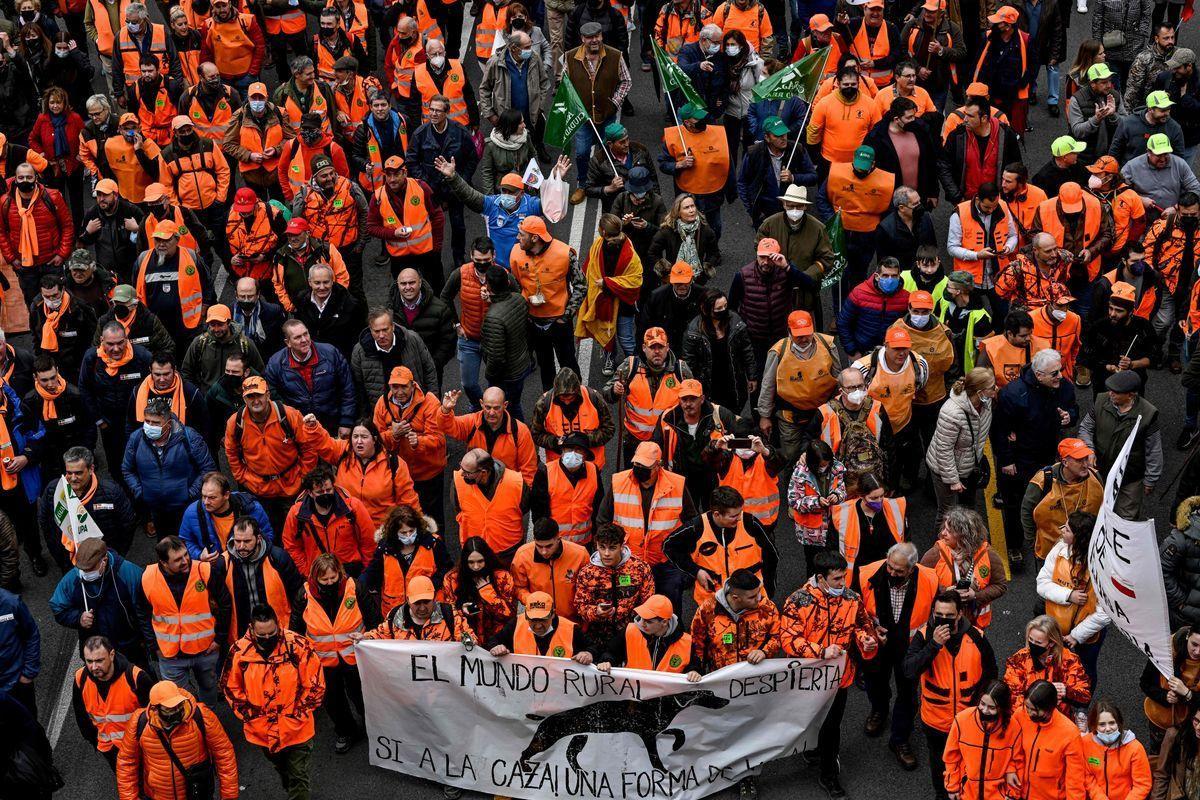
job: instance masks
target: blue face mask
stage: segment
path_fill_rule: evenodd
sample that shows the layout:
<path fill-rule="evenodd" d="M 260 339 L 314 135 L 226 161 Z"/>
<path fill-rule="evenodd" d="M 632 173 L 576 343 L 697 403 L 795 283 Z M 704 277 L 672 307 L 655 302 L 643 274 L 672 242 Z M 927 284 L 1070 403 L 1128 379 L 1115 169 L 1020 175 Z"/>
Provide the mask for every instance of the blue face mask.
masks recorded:
<path fill-rule="evenodd" d="M 889 276 L 885 277 L 877 277 L 876 282 L 879 290 L 885 294 L 893 294 L 899 289 L 901 281 L 899 277 L 895 276 Z"/>
<path fill-rule="evenodd" d="M 157 425 L 153 425 L 147 422 L 143 422 L 143 432 L 150 440 L 158 440 L 162 435 L 164 430 L 163 426 Z"/>
<path fill-rule="evenodd" d="M 504 211 L 511 211 L 517 207 L 517 197 L 514 195 L 502 194 L 498 196 L 497 203 Z"/>
<path fill-rule="evenodd" d="M 1128 268 L 1129 272 L 1134 275 L 1142 275 L 1145 270 L 1145 262 L 1140 260 L 1129 263 Z"/>
<path fill-rule="evenodd" d="M 519 56 L 522 61 L 526 61 L 530 59 L 533 54 L 533 50 L 519 50 Z"/>
<path fill-rule="evenodd" d="M 256 114 L 262 113 L 265 109 L 266 105 L 266 100 L 249 100 L 248 104 L 252 112 Z"/>
<path fill-rule="evenodd" d="M 1117 743 L 1121 736 L 1121 730 L 1101 733 L 1097 732 L 1095 735 L 1097 740 L 1106 746 L 1110 746 Z"/>

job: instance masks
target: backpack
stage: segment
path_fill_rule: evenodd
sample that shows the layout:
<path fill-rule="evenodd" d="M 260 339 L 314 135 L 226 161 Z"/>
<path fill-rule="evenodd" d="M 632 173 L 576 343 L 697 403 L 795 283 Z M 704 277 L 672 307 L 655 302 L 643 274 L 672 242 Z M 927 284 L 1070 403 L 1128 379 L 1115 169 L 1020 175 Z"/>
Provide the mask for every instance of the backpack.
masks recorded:
<path fill-rule="evenodd" d="M 839 405 L 835 408 L 842 430 L 842 434 L 836 456 L 848 473 L 857 476 L 872 474 L 882 480 L 886 479 L 887 465 L 886 457 L 875 436 L 864 421 L 855 420 Z"/>

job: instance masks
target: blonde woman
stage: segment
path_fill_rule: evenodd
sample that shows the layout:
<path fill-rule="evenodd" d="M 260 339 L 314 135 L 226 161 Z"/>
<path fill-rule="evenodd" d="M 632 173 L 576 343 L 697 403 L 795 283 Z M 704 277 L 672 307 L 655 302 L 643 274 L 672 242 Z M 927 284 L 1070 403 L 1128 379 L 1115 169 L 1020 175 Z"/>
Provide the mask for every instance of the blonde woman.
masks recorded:
<path fill-rule="evenodd" d="M 1031 620 L 1025 627 L 1025 645 L 1008 658 L 1005 665 L 1004 680 L 1012 691 L 1014 703 L 1023 702 L 1026 693 L 1037 680 L 1046 680 L 1053 684 L 1058 694 L 1058 710 L 1073 717 L 1072 709 L 1085 709 L 1090 701 L 1092 693 L 1087 675 L 1078 656 L 1065 647 L 1063 637 L 1055 620 L 1047 615 L 1040 615 Z"/>
<path fill-rule="evenodd" d="M 991 405 L 997 391 L 994 373 L 990 368 L 976 367 L 958 380 L 940 409 L 936 426 L 926 454 L 926 464 L 933 478 L 939 513 L 954 505 L 974 506 L 976 491 L 986 482 L 983 450 L 989 433 L 992 417 Z"/>
<path fill-rule="evenodd" d="M 721 258 L 717 237 L 698 208 L 695 198 L 688 194 L 678 194 L 650 245 L 649 259 L 654 269 L 647 274 L 642 287 L 642 301 L 647 300 L 651 292 L 661 284 L 661 279 L 665 278 L 676 261 L 682 260 L 692 266 L 695 272 L 695 285 L 704 286 L 713 277 L 721 263 Z"/>

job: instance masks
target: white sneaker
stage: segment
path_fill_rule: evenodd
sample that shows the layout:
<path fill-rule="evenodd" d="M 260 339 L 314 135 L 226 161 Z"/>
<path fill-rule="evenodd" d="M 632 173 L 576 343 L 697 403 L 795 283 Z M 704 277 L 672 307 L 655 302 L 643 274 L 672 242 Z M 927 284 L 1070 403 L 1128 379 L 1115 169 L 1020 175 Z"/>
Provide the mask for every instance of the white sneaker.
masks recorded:
<path fill-rule="evenodd" d="M 1088 12 L 1088 9 L 1086 0 L 1077 0 L 1077 12 L 1083 14 Z"/>

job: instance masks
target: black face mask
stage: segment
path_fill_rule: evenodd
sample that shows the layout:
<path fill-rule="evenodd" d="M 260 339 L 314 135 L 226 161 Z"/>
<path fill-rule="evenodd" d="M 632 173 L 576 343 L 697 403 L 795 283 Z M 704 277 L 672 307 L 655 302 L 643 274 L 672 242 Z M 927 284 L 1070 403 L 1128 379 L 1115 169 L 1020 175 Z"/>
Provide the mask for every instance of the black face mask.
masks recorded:
<path fill-rule="evenodd" d="M 1039 645 L 1032 642 L 1028 642 L 1027 645 L 1032 658 L 1035 663 L 1040 664 L 1048 649 L 1046 645 Z"/>
<path fill-rule="evenodd" d="M 36 20 L 38 16 L 38 12 L 30 10 L 31 11 L 21 11 L 20 14 L 21 19 L 26 23 L 30 23 Z"/>
<path fill-rule="evenodd" d="M 17 189 L 26 192 L 30 192 L 34 189 L 36 182 L 31 180 L 19 180 L 14 182 Z"/>
<path fill-rule="evenodd" d="M 163 728 L 169 731 L 178 726 L 184 720 L 184 708 L 182 704 L 169 709 L 159 708 L 158 713 L 159 719 L 162 724 Z"/>
<path fill-rule="evenodd" d="M 237 304 L 240 310 L 249 315 L 253 310 L 256 304 L 256 301 L 237 301 Z"/>
<path fill-rule="evenodd" d="M 319 141 L 321 137 L 321 130 L 303 130 L 300 135 L 302 140 L 305 144 L 312 145 Z"/>
<path fill-rule="evenodd" d="M 998 719 L 998 712 L 993 711 L 991 712 L 987 712 L 979 711 L 978 713 L 981 720 L 985 723 L 991 723 Z"/>
<path fill-rule="evenodd" d="M 843 88 L 838 90 L 843 98 L 848 101 L 853 101 L 857 98 L 859 91 L 857 88 Z"/>
<path fill-rule="evenodd" d="M 320 584 L 318 587 L 319 592 L 322 599 L 331 599 L 336 598 L 339 594 L 340 586 L 336 583 L 334 584 Z"/>
<path fill-rule="evenodd" d="M 266 656 L 273 652 L 278 644 L 280 637 L 276 635 L 268 637 L 254 637 L 254 643 L 256 648 L 262 655 Z"/>
<path fill-rule="evenodd" d="M 933 619 L 933 627 L 936 628 L 943 625 L 948 626 L 953 633 L 957 626 L 957 619 L 952 617 L 935 616 Z"/>
<path fill-rule="evenodd" d="M 204 87 L 211 93 L 215 93 L 220 90 L 222 83 L 219 77 L 215 79 L 206 79 L 203 83 Z"/>
<path fill-rule="evenodd" d="M 337 31 L 337 27 L 322 27 L 320 30 L 320 34 L 322 37 L 327 39 L 332 38 L 336 35 Z"/>
<path fill-rule="evenodd" d="M 1190 231 L 1196 229 L 1199 222 L 1200 224 L 1200 219 L 1193 217 L 1189 217 L 1179 216 L 1178 223 L 1182 229 Z"/>
<path fill-rule="evenodd" d="M 730 312 L 728 308 L 718 311 L 714 311 L 712 315 L 713 319 L 717 321 L 725 322 L 730 319 Z"/>
<path fill-rule="evenodd" d="M 527 24 L 525 19 L 520 17 L 511 19 L 511 28 L 514 30 L 524 30 Z"/>
<path fill-rule="evenodd" d="M 114 306 L 114 313 L 117 318 L 122 319 L 127 319 L 132 313 L 132 309 L 126 305 L 119 305 Z"/>
<path fill-rule="evenodd" d="M 221 379 L 221 385 L 228 394 L 235 395 L 239 392 L 244 379 L 240 376 L 223 375 Z"/>
<path fill-rule="evenodd" d="M 191 147 L 197 140 L 197 134 L 194 132 L 190 133 L 176 133 L 176 140 L 178 144 L 184 147 Z"/>
<path fill-rule="evenodd" d="M 319 506 L 328 508 L 332 507 L 335 501 L 336 493 L 330 493 L 314 495 L 314 502 Z"/>
<path fill-rule="evenodd" d="M 644 483 L 650 480 L 654 468 L 636 464 L 632 466 L 632 472 L 635 479 L 641 483 Z"/>
<path fill-rule="evenodd" d="M 898 587 L 904 585 L 908 580 L 908 576 L 902 576 L 894 575 L 889 573 L 887 577 L 890 585 L 894 587 Z"/>
<path fill-rule="evenodd" d="M 707 126 L 707 121 L 696 121 L 694 124 L 694 128 L 696 132 L 702 132 L 706 130 Z"/>

